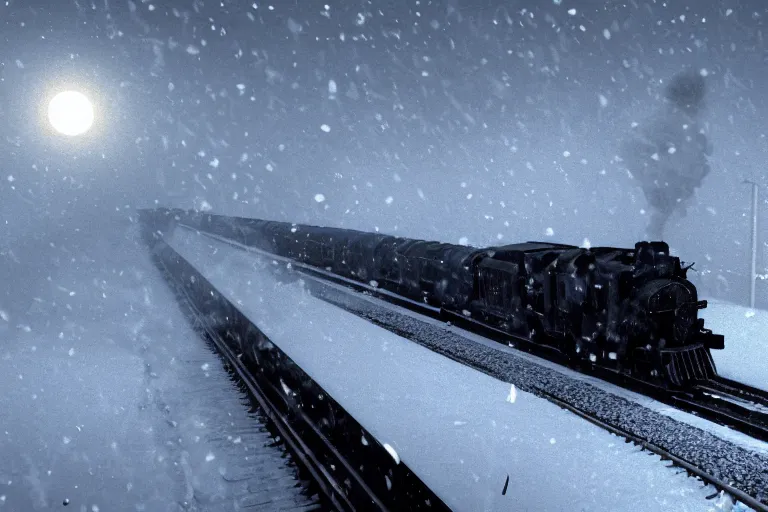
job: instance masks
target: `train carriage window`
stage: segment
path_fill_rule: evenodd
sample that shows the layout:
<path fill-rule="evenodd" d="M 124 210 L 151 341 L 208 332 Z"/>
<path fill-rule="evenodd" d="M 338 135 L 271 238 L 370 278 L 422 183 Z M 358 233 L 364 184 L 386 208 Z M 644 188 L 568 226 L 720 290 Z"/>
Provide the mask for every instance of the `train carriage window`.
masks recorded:
<path fill-rule="evenodd" d="M 487 307 L 506 311 L 510 309 L 512 303 L 510 293 L 512 290 L 511 283 L 514 277 L 511 273 L 496 269 L 486 268 L 480 269 L 480 298 Z"/>
<path fill-rule="evenodd" d="M 593 306 L 596 311 L 601 311 L 606 308 L 608 301 L 608 283 L 601 283 L 597 282 L 592 287 L 592 298 Z"/>
<path fill-rule="evenodd" d="M 327 242 L 325 243 L 321 243 L 321 258 L 326 261 L 332 261 L 334 258 L 334 249 L 331 243 Z"/>

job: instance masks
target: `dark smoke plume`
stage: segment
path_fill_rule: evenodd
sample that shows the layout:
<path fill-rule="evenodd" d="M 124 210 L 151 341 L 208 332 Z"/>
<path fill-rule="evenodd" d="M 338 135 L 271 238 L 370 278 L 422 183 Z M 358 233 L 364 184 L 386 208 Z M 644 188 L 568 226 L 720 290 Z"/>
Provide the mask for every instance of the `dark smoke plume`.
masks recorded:
<path fill-rule="evenodd" d="M 707 159 L 712 150 L 700 119 L 706 95 L 706 79 L 698 72 L 686 71 L 673 77 L 665 89 L 665 102 L 653 118 L 634 129 L 622 146 L 622 158 L 626 166 L 641 186 L 651 211 L 647 236 L 653 240 L 662 240 L 665 227 L 673 213 L 685 214 L 686 204 L 711 170 Z"/>

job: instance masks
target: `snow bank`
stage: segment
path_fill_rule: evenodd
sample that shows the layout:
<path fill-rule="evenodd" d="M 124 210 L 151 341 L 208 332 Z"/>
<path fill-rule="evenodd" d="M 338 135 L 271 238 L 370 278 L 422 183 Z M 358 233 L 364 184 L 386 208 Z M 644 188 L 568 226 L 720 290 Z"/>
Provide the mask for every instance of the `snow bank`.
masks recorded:
<path fill-rule="evenodd" d="M 207 348 L 182 315 L 171 293 L 150 261 L 147 247 L 123 236 L 126 226 L 115 226 L 108 235 L 80 241 L 81 250 L 68 248 L 69 261 L 54 269 L 47 288 L 36 286 L 37 299 L 29 316 L 10 310 L 0 322 L 3 338 L 0 353 L 0 510 L 25 511 L 57 509 L 66 502 L 74 510 L 145 510 L 182 511 L 194 506 L 208 510 L 218 504 L 223 511 L 245 506 L 259 488 L 247 475 L 264 476 L 252 467 L 271 467 L 288 484 L 295 471 L 279 449 L 264 448 L 272 439 L 251 414 L 214 353 Z M 309 505 L 313 501 L 299 495 L 296 506 Z"/>
<path fill-rule="evenodd" d="M 719 373 L 724 376 L 736 380 L 764 389 L 768 389 L 768 311 L 754 309 L 716 300 L 710 300 L 706 309 L 701 312 L 707 327 L 718 333 L 725 335 L 725 350 L 712 351 Z"/>

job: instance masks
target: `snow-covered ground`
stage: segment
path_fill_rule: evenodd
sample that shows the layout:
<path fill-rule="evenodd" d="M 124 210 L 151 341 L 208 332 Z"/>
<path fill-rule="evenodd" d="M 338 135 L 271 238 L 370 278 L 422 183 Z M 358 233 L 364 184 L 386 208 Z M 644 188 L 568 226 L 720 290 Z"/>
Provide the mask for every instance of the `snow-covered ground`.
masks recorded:
<path fill-rule="evenodd" d="M 216 241 L 179 228 L 171 244 L 202 271 L 217 288 L 242 307 L 244 312 L 372 433 L 395 448 L 400 457 L 455 510 L 718 510 L 716 503 L 704 499 L 712 490 L 666 466 L 655 456 L 651 456 L 554 405 L 434 353 L 311 296 L 299 282 L 280 283 L 267 268 L 270 263 Z M 505 496 L 501 492 L 508 475 L 510 484 Z"/>
<path fill-rule="evenodd" d="M 19 308 L 3 310 L 0 326 L 0 510 L 17 511 L 47 510 L 67 505 L 78 511 L 181 511 L 196 506 L 208 510 L 232 510 L 236 497 L 250 498 L 243 488 L 250 482 L 228 483 L 221 476 L 238 477 L 270 439 L 251 415 L 218 360 L 189 326 L 149 258 L 148 251 L 128 225 L 118 224 L 90 239 L 81 236 L 80 249 L 69 247 L 59 267 L 50 266 L 51 280 L 41 279 L 27 295 L 33 298 L 33 308 L 27 315 Z M 274 464 L 289 480 L 295 473 L 275 449 Z M 301 505 L 312 501 L 302 497 Z"/>
<path fill-rule="evenodd" d="M 725 350 L 713 351 L 713 356 L 719 373 L 725 377 L 740 381 L 764 389 L 768 389 L 768 311 L 749 308 L 717 300 L 710 300 L 706 309 L 700 315 L 705 319 L 706 327 L 725 336 Z"/>
<path fill-rule="evenodd" d="M 234 497 L 244 492 L 223 481 L 222 473 L 248 472 L 251 462 L 244 455 L 257 451 L 266 439 L 246 410 L 216 359 L 187 324 L 131 227 L 116 225 L 111 236 L 80 237 L 79 249 L 64 249 L 58 265 L 18 294 L 31 300 L 32 308 L 2 307 L 0 318 L 0 408 L 3 420 L 0 435 L 0 510 L 43 510 L 68 503 L 76 510 L 181 510 L 192 500 L 230 511 Z M 430 352 L 308 295 L 299 283 L 283 285 L 250 257 L 220 245 L 217 255 L 194 250 L 199 244 L 186 248 L 218 286 L 243 302 L 246 310 L 260 326 L 382 441 L 394 446 L 403 460 L 457 510 L 495 509 L 546 510 L 717 510 L 714 502 L 703 499 L 712 491 L 668 468 L 658 460 L 538 398 L 519 391 L 511 397 L 509 386 Z M 727 350 L 714 354 L 722 374 L 758 385 L 765 384 L 766 351 L 760 346 L 760 335 L 768 324 L 768 313 L 712 301 L 704 313 L 710 328 L 726 334 Z M 505 497 L 500 493 L 508 474 L 511 480 Z M 748 346 L 752 357 L 738 356 Z"/>

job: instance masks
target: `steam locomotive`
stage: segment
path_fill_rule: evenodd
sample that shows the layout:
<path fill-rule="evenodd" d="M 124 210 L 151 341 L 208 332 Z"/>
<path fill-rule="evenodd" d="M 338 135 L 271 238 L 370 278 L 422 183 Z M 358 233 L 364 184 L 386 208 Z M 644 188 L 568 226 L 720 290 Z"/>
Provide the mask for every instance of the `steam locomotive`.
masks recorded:
<path fill-rule="evenodd" d="M 698 311 L 706 307 L 706 301 L 698 300 L 696 287 L 686 278 L 688 268 L 681 265 L 680 259 L 671 255 L 665 242 L 638 242 L 633 249 L 602 247 L 588 249 L 554 243 L 530 242 L 486 248 L 478 248 L 350 230 L 173 210 L 166 210 L 167 221 L 182 224 L 358 282 L 402 296 L 505 332 L 525 342 L 557 350 L 574 364 L 608 369 L 664 387 L 679 388 L 714 377 L 717 373 L 709 349 L 724 349 L 724 337 L 704 328 L 704 320 L 698 317 Z"/>

